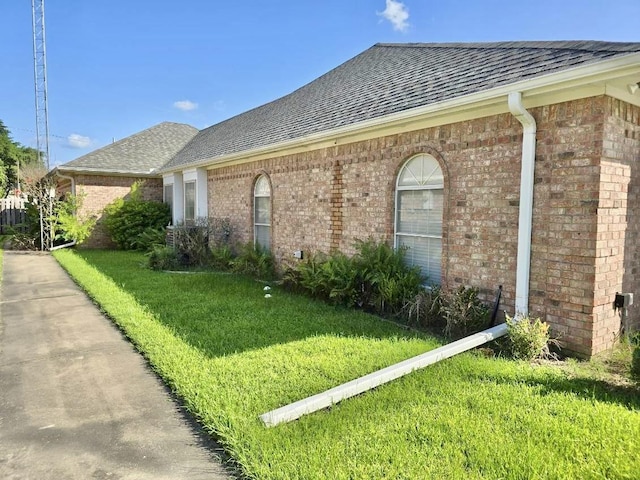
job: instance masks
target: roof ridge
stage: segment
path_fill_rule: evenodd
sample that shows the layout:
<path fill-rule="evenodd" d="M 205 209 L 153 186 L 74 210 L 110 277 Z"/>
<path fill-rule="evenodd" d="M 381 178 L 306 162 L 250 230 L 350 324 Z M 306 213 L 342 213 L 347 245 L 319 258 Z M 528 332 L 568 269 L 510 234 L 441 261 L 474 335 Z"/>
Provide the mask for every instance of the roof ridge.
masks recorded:
<path fill-rule="evenodd" d="M 524 40 L 520 41 L 468 42 L 438 42 L 386 43 L 382 42 L 374 44 L 374 47 L 422 48 L 439 48 L 446 49 L 450 48 L 459 49 L 502 49 L 506 50 L 515 49 L 545 49 L 568 50 L 588 51 L 592 52 L 597 51 L 612 51 L 617 52 L 630 47 L 637 47 L 640 51 L 640 42 L 619 42 L 595 40 Z"/>
<path fill-rule="evenodd" d="M 87 162 L 95 162 L 95 159 L 107 159 L 113 156 L 119 157 L 125 152 L 139 148 L 149 143 L 150 139 L 153 139 L 160 149 L 167 148 L 171 149 L 173 144 L 180 139 L 188 136 L 191 138 L 197 134 L 199 130 L 191 125 L 181 123 L 166 121 L 159 123 L 125 137 L 102 146 L 61 165 L 62 168 L 86 165 Z M 109 165 L 105 165 L 100 168 L 109 169 Z M 141 159 L 143 164 L 148 161 Z"/>
<path fill-rule="evenodd" d="M 165 121 L 162 122 L 160 122 L 160 123 L 148 128 L 147 130 L 156 127 L 163 125 L 176 125 L 187 126 L 192 128 L 198 131 L 197 127 L 195 127 L 189 124 L 181 122 Z"/>
<path fill-rule="evenodd" d="M 183 125 L 193 128 L 196 132 L 199 131 L 197 128 L 187 124 L 178 123 L 174 122 L 165 121 L 158 124 L 152 126 L 123 138 L 103 146 L 99 148 L 66 163 L 76 162 L 74 161 L 79 160 L 84 157 L 118 145 L 123 142 L 129 142 L 133 139 L 139 137 L 144 134 L 152 130 L 162 126 L 166 124 Z"/>

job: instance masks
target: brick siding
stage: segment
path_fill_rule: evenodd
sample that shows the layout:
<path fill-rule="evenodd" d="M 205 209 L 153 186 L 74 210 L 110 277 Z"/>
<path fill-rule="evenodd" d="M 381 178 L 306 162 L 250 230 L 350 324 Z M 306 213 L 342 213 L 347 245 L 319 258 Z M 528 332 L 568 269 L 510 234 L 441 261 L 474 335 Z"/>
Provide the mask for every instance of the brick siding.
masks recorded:
<path fill-rule="evenodd" d="M 112 248 L 114 245 L 104 227 L 103 222 L 103 209 L 110 203 L 116 199 L 126 197 L 130 192 L 132 183 L 142 179 L 131 177 L 101 176 L 94 175 L 77 175 L 76 180 L 76 194 L 85 194 L 80 215 L 94 215 L 98 217 L 98 221 L 90 237 L 82 246 L 89 248 Z M 145 179 L 141 188 L 143 199 L 148 200 L 162 201 L 162 179 Z"/>
<path fill-rule="evenodd" d="M 497 285 L 504 285 L 503 306 L 510 314 L 514 309 L 522 127 L 511 114 L 504 114 L 234 166 L 211 169 L 208 176 L 210 216 L 231 218 L 238 241 L 252 240 L 252 187 L 258 175 L 267 173 L 272 185 L 272 250 L 280 264 L 292 264 L 294 250 L 353 253 L 354 240 L 372 238 L 393 243 L 396 175 L 406 160 L 416 153 L 431 153 L 440 163 L 444 172 L 445 192 L 443 239 L 443 284 L 450 289 L 462 285 L 479 287 L 486 300 L 492 300 Z M 534 202 L 530 299 L 530 313 L 547 319 L 568 349 L 588 356 L 611 346 L 621 321 L 611 307 L 615 291 L 636 291 L 639 280 L 637 245 L 640 223 L 637 219 L 640 173 L 631 168 L 639 159 L 640 137 L 638 108 L 601 96 L 530 109 L 538 124 Z M 637 318 L 640 306 L 630 312 Z M 627 201 L 633 200 L 633 208 L 626 208 Z"/>
<path fill-rule="evenodd" d="M 620 313 L 611 308 L 617 291 L 635 293 L 636 302 L 628 311 L 628 319 L 630 324 L 640 328 L 640 270 L 640 196 L 640 107 L 630 105 L 615 99 L 608 98 L 605 107 L 604 137 L 600 179 L 601 185 L 598 209 L 598 230 L 597 234 L 593 348 L 597 351 L 604 350 L 618 333 L 621 319 Z"/>

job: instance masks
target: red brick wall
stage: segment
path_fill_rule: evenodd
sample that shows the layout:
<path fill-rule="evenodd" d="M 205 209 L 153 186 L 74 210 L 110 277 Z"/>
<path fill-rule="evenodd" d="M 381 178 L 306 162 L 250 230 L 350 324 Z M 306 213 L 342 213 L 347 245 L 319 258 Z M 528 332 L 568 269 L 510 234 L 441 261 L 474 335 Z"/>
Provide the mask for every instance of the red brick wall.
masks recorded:
<path fill-rule="evenodd" d="M 596 97 L 535 109 L 534 113 L 538 126 L 536 160 L 530 311 L 548 321 L 567 349 L 587 355 L 593 353 L 593 294 L 595 275 L 595 258 L 600 171 L 599 165 L 602 149 L 602 131 L 605 97 Z"/>
<path fill-rule="evenodd" d="M 608 97 L 605 107 L 603 154 L 601 162 L 601 187 L 598 212 L 598 237 L 596 255 L 596 283 L 594 307 L 594 350 L 599 351 L 610 345 L 613 339 L 619 332 L 621 322 L 620 313 L 611 308 L 617 291 L 635 293 L 636 303 L 628 311 L 628 319 L 636 328 L 640 327 L 640 270 L 640 178 L 640 108 Z"/>
<path fill-rule="evenodd" d="M 442 165 L 445 179 L 445 195 L 443 245 L 443 283 L 451 289 L 463 284 L 480 288 L 486 300 L 492 300 L 497 285 L 504 285 L 503 307 L 511 314 L 514 308 L 522 127 L 510 113 L 494 116 L 246 164 L 209 170 L 209 209 L 212 216 L 232 218 L 240 241 L 252 239 L 252 184 L 260 173 L 268 173 L 272 184 L 272 248 L 279 261 L 291 262 L 293 250 L 328 252 L 334 248 L 352 254 L 355 240 L 371 237 L 393 243 L 395 178 L 403 163 L 414 154 L 424 152 L 433 155 Z M 630 182 L 640 188 L 640 174 L 629 168 L 638 158 L 638 111 L 602 96 L 531 109 L 538 124 L 530 292 L 530 313 L 547 319 L 568 349 L 589 355 L 610 346 L 617 326 L 611 307 L 615 290 L 632 290 L 639 284 L 634 240 L 623 234 L 627 222 L 638 239 L 639 221 L 627 220 L 630 212 L 613 202 L 626 202 L 626 184 Z M 622 159 L 626 168 L 610 163 Z"/>
<path fill-rule="evenodd" d="M 256 178 L 264 172 L 270 177 L 272 188 L 272 240 L 274 252 L 279 259 L 291 260 L 293 250 L 316 251 L 329 251 L 331 244 L 331 189 L 332 167 L 323 150 L 301 155 L 281 157 L 277 159 L 212 170 L 208 173 L 209 216 L 230 219 L 234 230 L 234 239 L 243 243 L 253 240 L 252 208 L 253 202 L 253 188 Z"/>
<path fill-rule="evenodd" d="M 98 221 L 91 236 L 82 246 L 89 248 L 109 248 L 114 246 L 103 225 L 103 209 L 115 199 L 126 197 L 130 192 L 132 183 L 142 179 L 131 177 L 101 176 L 94 175 L 77 175 L 76 180 L 76 194 L 85 193 L 83 204 L 80 215 L 94 215 L 98 217 Z M 142 195 L 145 200 L 162 201 L 162 179 L 145 179 L 142 188 Z"/>

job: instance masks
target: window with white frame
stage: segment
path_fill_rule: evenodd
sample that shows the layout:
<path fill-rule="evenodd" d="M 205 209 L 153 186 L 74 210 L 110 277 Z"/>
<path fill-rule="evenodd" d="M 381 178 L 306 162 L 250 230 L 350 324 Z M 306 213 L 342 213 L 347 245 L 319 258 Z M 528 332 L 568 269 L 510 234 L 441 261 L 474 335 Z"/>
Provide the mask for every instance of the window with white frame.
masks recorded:
<path fill-rule="evenodd" d="M 195 220 L 196 190 L 196 181 L 184 182 L 184 221 L 193 223 Z"/>
<path fill-rule="evenodd" d="M 168 205 L 171 212 L 173 212 L 173 184 L 165 184 L 163 190 L 163 202 Z"/>
<path fill-rule="evenodd" d="M 419 266 L 429 283 L 440 284 L 441 279 L 443 206 L 444 202 L 444 182 L 442 170 L 437 160 L 430 155 L 420 154 L 409 159 L 398 173 L 396 188 L 395 242 L 396 248 L 406 247 L 406 258 L 409 264 Z"/>
<path fill-rule="evenodd" d="M 254 243 L 267 250 L 270 250 L 271 244 L 271 189 L 269 181 L 266 175 L 261 175 L 256 181 L 254 189 Z"/>

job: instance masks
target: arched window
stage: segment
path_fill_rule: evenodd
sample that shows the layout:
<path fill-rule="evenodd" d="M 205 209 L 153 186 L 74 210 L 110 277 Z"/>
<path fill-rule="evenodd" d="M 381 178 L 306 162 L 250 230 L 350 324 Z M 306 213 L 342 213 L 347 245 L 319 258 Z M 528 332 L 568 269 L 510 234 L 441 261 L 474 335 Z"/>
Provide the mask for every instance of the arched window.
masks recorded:
<path fill-rule="evenodd" d="M 429 283 L 441 284 L 442 231 L 444 196 L 444 183 L 442 171 L 436 159 L 430 155 L 420 154 L 409 159 L 400 170 L 397 180 L 396 189 L 395 242 L 396 248 L 407 247 L 406 257 L 409 264 L 420 266 Z"/>
<path fill-rule="evenodd" d="M 256 181 L 254 189 L 254 244 L 259 246 L 270 251 L 271 243 L 271 189 L 269 181 L 265 175 L 261 175 Z"/>

